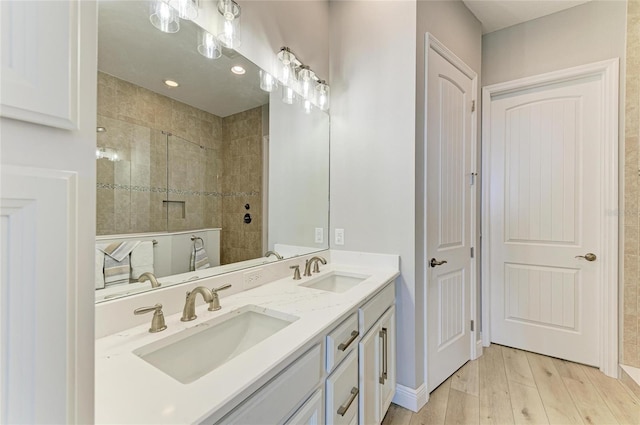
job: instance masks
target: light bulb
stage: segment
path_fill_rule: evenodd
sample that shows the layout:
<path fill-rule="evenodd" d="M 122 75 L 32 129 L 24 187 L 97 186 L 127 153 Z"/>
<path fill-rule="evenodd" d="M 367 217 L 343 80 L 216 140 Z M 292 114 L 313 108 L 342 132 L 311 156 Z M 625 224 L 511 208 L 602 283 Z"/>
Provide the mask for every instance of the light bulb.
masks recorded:
<path fill-rule="evenodd" d="M 151 5 L 150 21 L 154 27 L 165 33 L 174 33 L 178 31 L 180 27 L 178 14 L 176 10 L 163 0 L 156 0 Z"/>
<path fill-rule="evenodd" d="M 329 109 L 329 100 L 330 102 L 329 95 L 330 97 L 329 91 L 329 87 L 324 80 L 319 80 L 316 89 L 316 102 L 318 106 L 321 110 L 325 111 Z"/>
<path fill-rule="evenodd" d="M 218 34 L 218 38 L 223 45 L 228 48 L 235 48 L 239 46 L 240 42 L 237 29 L 240 17 L 240 7 L 234 0 L 218 0 L 218 11 L 223 22 L 221 24 L 222 31 Z"/>
<path fill-rule="evenodd" d="M 298 79 L 300 84 L 300 88 L 301 94 L 304 99 L 309 99 L 312 93 L 311 90 L 314 76 L 315 78 L 315 73 L 308 68 L 307 66 L 303 66 L 300 70 L 298 74 Z"/>

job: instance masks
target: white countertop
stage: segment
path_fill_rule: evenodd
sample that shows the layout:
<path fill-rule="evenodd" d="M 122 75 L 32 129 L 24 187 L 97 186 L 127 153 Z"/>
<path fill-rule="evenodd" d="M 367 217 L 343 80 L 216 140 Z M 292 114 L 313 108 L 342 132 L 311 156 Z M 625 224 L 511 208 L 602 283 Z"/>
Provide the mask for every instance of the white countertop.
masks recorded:
<path fill-rule="evenodd" d="M 155 334 L 148 333 L 149 323 L 96 340 L 95 387 L 95 423 L 124 424 L 173 424 L 198 423 L 221 409 L 228 410 L 270 378 L 269 373 L 320 335 L 332 330 L 327 327 L 358 307 L 362 302 L 376 293 L 399 274 L 398 267 L 377 266 L 370 265 L 356 266 L 340 264 L 323 266 L 320 274 L 296 281 L 289 277 L 220 299 L 223 309 L 210 313 L 200 297 L 196 300 L 198 318 L 190 322 L 180 322 L 181 313 L 165 317 L 168 329 Z M 133 353 L 136 349 L 247 305 L 256 305 L 299 317 L 295 322 L 204 376 L 189 384 L 183 384 L 149 364 Z M 367 279 L 343 293 L 333 293 L 300 286 L 327 274 L 333 270 L 370 275 Z"/>

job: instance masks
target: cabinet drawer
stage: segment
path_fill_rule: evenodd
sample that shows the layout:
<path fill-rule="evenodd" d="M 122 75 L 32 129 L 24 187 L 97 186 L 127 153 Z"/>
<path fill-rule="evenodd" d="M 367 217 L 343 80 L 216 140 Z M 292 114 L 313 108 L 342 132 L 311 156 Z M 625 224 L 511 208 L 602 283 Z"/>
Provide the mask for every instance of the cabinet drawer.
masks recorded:
<path fill-rule="evenodd" d="M 310 350 L 295 361 L 275 378 L 253 394 L 244 402 L 238 406 L 228 415 L 219 422 L 223 424 L 276 424 L 283 423 L 288 416 L 319 383 L 323 374 L 322 367 L 322 354 L 320 345 L 316 345 Z"/>
<path fill-rule="evenodd" d="M 325 414 L 327 423 L 339 425 L 346 425 L 351 423 L 355 416 L 357 419 L 359 402 L 358 397 L 359 390 L 358 387 L 358 363 L 357 350 L 352 350 L 343 363 L 327 378 L 326 385 L 326 410 Z"/>
<path fill-rule="evenodd" d="M 331 372 L 336 365 L 356 346 L 359 338 L 358 323 L 357 313 L 354 313 L 345 320 L 337 327 L 327 335 L 326 348 L 327 346 L 326 365 L 327 372 Z"/>
<path fill-rule="evenodd" d="M 394 304 L 395 298 L 395 283 L 391 282 L 380 292 L 372 299 L 370 300 L 359 309 L 360 325 L 360 334 L 363 335 L 367 332 L 390 306 Z"/>

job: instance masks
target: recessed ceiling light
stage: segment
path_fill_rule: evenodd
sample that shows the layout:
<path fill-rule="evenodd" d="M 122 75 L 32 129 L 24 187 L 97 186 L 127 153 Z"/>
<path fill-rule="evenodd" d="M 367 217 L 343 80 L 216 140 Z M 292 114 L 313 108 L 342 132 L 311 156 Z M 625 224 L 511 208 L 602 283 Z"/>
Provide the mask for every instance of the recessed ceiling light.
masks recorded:
<path fill-rule="evenodd" d="M 231 68 L 231 70 L 234 74 L 241 75 L 245 74 L 246 70 L 241 66 L 237 65 Z"/>
<path fill-rule="evenodd" d="M 167 79 L 165 81 L 164 79 L 164 84 L 168 86 L 169 87 L 174 88 L 179 86 L 179 83 L 175 81 Z"/>

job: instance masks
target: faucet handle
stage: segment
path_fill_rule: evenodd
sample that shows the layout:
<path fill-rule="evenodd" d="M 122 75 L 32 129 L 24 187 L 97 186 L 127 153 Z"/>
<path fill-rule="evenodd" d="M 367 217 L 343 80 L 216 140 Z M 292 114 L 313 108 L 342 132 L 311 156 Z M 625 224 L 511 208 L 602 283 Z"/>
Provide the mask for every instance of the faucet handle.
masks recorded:
<path fill-rule="evenodd" d="M 134 310 L 134 315 L 139 315 L 151 312 L 153 311 L 154 313 L 152 320 L 151 327 L 149 330 L 150 333 L 154 333 L 162 331 L 166 329 L 167 327 L 165 323 L 164 316 L 162 310 L 162 304 L 158 303 L 153 306 L 145 307 L 141 307 Z"/>
<path fill-rule="evenodd" d="M 211 289 L 212 295 L 212 299 L 209 305 L 208 311 L 216 311 L 221 309 L 218 292 L 219 291 L 231 288 L 232 284 L 226 284 L 228 285 L 224 285 L 217 288 L 213 288 Z"/>
<path fill-rule="evenodd" d="M 301 280 L 300 272 L 299 268 L 300 266 L 298 265 L 294 265 L 289 267 L 290 269 L 294 269 L 294 273 L 293 280 Z"/>

